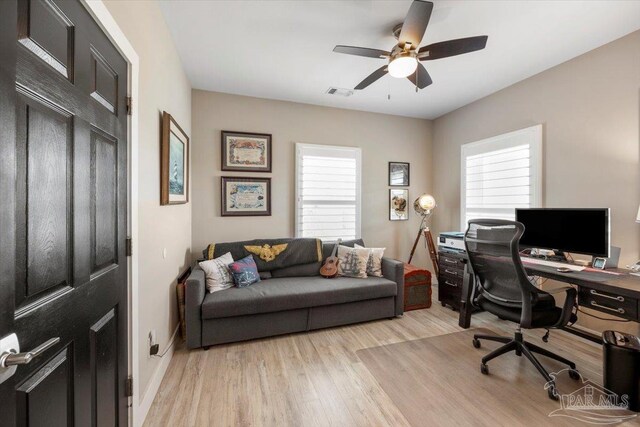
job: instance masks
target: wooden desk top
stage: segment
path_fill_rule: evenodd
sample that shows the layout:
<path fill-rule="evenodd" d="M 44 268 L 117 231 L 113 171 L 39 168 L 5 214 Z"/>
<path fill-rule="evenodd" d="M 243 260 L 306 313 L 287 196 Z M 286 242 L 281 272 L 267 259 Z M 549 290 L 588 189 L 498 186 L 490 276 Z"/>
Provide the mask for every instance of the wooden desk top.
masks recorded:
<path fill-rule="evenodd" d="M 629 274 L 629 270 L 619 269 L 608 269 L 603 272 L 590 270 L 576 271 L 565 273 L 560 272 L 554 267 L 537 264 L 523 263 L 525 269 L 529 274 L 547 278 L 571 284 L 574 284 L 623 296 L 640 299 L 640 277 Z M 619 274 L 611 274 L 606 272 L 621 273 Z"/>

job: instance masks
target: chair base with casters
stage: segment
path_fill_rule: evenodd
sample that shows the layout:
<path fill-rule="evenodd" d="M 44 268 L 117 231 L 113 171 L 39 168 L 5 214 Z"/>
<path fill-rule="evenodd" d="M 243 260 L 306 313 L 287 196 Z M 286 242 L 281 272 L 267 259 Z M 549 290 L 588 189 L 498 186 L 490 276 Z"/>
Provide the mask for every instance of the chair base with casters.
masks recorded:
<path fill-rule="evenodd" d="M 572 379 L 581 379 L 574 362 L 524 340 L 521 329 L 542 329 L 561 328 L 577 320 L 574 310 L 578 292 L 572 287 L 567 287 L 557 291 L 566 293 L 563 307 L 558 307 L 552 293 L 537 288 L 530 280 L 520 258 L 519 242 L 525 230 L 521 222 L 493 219 L 478 219 L 469 221 L 469 226 L 465 234 L 464 241 L 469 262 L 465 267 L 465 280 L 471 280 L 472 288 L 471 304 L 502 319 L 516 323 L 517 329 L 513 338 L 475 334 L 473 341 L 474 347 L 480 348 L 480 340 L 496 341 L 505 345 L 482 357 L 481 371 L 484 375 L 489 373 L 487 363 L 498 356 L 512 352 L 519 356 L 524 355 L 536 368 L 545 379 L 547 383 L 545 387 L 551 399 L 558 400 L 559 396 L 554 379 L 538 360 L 534 354 L 546 356 L 569 366 L 569 374 Z"/>
<path fill-rule="evenodd" d="M 517 356 L 524 355 L 536 368 L 545 379 L 549 386 L 547 389 L 549 397 L 554 400 L 558 400 L 559 396 L 556 389 L 554 380 L 543 366 L 533 354 L 536 353 L 550 358 L 570 366 L 569 375 L 572 379 L 576 380 L 580 379 L 580 375 L 576 368 L 575 363 L 563 357 L 524 340 L 520 327 L 515 332 L 514 338 L 503 337 L 490 335 L 474 334 L 473 345 L 476 349 L 481 347 L 480 340 L 494 341 L 505 344 L 482 358 L 481 367 L 481 372 L 487 376 L 489 373 L 487 363 L 495 358 L 507 353 L 514 351 Z"/>

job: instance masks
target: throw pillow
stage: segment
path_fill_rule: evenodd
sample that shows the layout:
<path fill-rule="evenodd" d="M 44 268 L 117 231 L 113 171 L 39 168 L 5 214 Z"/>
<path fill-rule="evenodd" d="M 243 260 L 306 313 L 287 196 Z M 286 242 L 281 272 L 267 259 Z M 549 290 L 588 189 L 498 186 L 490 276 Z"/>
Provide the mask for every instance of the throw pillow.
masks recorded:
<path fill-rule="evenodd" d="M 338 275 L 347 277 L 366 278 L 367 274 L 366 269 L 370 251 L 367 249 L 359 249 L 340 245 L 338 248 L 337 255 L 339 260 L 338 265 Z"/>
<path fill-rule="evenodd" d="M 227 289 L 233 286 L 233 278 L 229 270 L 228 265 L 234 262 L 231 253 L 228 252 L 217 258 L 200 262 L 199 265 L 205 273 L 206 283 L 206 287 L 210 293 Z"/>
<path fill-rule="evenodd" d="M 252 255 L 250 255 L 240 260 L 232 263 L 229 266 L 234 282 L 238 288 L 246 287 L 252 284 L 260 281 L 259 273 L 255 262 Z"/>
<path fill-rule="evenodd" d="M 383 276 L 381 263 L 384 255 L 385 248 L 365 248 L 357 244 L 353 244 L 355 248 L 364 249 L 369 249 L 370 253 L 368 258 L 366 271 L 368 276 L 381 277 Z"/>

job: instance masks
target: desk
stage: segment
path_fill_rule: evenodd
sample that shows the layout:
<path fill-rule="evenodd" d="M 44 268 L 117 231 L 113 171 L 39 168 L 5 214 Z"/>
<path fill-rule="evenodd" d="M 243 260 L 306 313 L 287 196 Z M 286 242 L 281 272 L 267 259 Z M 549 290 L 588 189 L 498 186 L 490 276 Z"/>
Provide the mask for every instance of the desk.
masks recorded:
<path fill-rule="evenodd" d="M 564 273 L 558 272 L 556 268 L 548 266 L 523 262 L 525 269 L 529 275 L 543 277 L 577 286 L 578 292 L 578 305 L 616 317 L 640 323 L 640 277 L 628 274 L 628 270 L 616 269 L 604 270 L 609 272 L 622 273 L 618 275 L 603 272 L 587 270 Z M 469 329 L 472 311 L 471 302 L 472 281 L 469 274 L 465 273 L 460 307 L 459 326 Z M 601 343 L 600 337 L 572 327 L 565 327 L 564 330 L 596 342 Z"/>

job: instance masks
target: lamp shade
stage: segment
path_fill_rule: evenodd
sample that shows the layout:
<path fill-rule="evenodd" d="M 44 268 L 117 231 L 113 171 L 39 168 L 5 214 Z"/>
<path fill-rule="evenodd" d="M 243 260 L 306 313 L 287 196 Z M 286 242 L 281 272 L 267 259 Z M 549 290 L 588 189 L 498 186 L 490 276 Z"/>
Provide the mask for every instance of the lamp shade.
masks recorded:
<path fill-rule="evenodd" d="M 639 207 L 637 216 L 636 221 L 638 223 L 640 223 L 640 207 Z"/>
<path fill-rule="evenodd" d="M 389 63 L 388 67 L 388 71 L 391 76 L 397 78 L 403 78 L 408 76 L 414 73 L 417 67 L 417 62 L 416 58 L 409 56 L 401 56 L 394 59 Z"/>
<path fill-rule="evenodd" d="M 423 215 L 429 215 L 433 209 L 437 206 L 435 199 L 432 195 L 428 194 L 423 194 L 417 198 L 414 202 L 414 209 L 418 214 Z"/>

